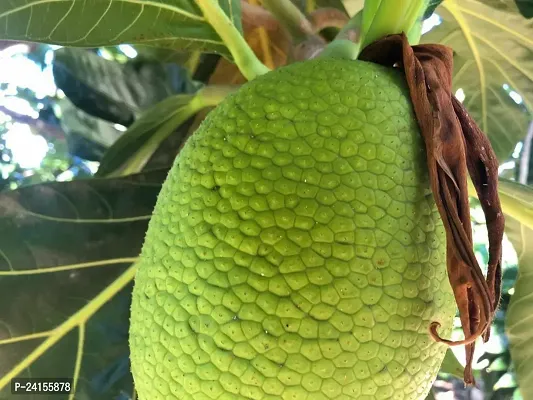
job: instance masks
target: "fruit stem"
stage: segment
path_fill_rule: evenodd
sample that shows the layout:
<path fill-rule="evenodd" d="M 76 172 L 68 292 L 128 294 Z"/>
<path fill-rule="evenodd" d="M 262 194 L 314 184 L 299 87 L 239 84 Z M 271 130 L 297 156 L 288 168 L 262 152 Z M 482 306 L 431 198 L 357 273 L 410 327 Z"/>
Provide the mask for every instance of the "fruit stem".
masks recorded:
<path fill-rule="evenodd" d="M 196 0 L 196 3 L 203 13 L 207 21 L 219 35 L 230 52 L 236 65 L 247 80 L 251 80 L 270 71 L 270 69 L 261 62 L 247 43 L 242 35 L 237 29 L 227 15 L 220 7 L 217 1 L 211 0 Z"/>
<path fill-rule="evenodd" d="M 336 39 L 329 43 L 324 49 L 317 58 L 323 58 L 327 57 L 332 58 L 339 58 L 347 60 L 356 60 L 359 53 L 359 45 L 347 39 Z"/>
<path fill-rule="evenodd" d="M 412 27 L 410 31 L 406 34 L 409 42 L 412 46 L 414 45 L 418 45 L 420 41 L 422 34 L 422 29 L 423 21 L 420 17 Z"/>
<path fill-rule="evenodd" d="M 360 37 L 362 18 L 362 12 L 359 12 L 351 18 L 340 31 L 332 42 L 328 44 L 318 57 L 326 57 L 339 58 L 351 60 L 355 60 L 359 54 L 360 44 Z"/>
<path fill-rule="evenodd" d="M 429 4 L 428 0 L 365 0 L 363 11 L 361 39 L 361 50 L 370 44 L 388 35 L 393 34 L 405 33 L 412 45 L 419 42 L 421 34 L 421 20 Z M 420 24 L 419 28 L 416 24 Z"/>

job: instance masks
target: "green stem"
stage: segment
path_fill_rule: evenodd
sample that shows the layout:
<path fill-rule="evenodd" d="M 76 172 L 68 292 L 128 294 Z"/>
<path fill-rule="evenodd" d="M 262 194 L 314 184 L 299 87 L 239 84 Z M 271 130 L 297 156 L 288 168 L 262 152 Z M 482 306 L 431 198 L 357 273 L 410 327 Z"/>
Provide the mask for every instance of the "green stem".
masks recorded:
<path fill-rule="evenodd" d="M 219 104 L 225 97 L 236 90 L 239 86 L 214 85 L 204 87 L 198 91 L 193 99 L 186 105 L 177 109 L 160 127 L 141 148 L 136 151 L 120 169 L 109 176 L 125 176 L 137 173 L 141 171 L 154 153 L 165 139 L 173 133 L 175 129 L 204 108 L 215 106 Z"/>
<path fill-rule="evenodd" d="M 318 57 L 325 57 L 340 58 L 350 60 L 355 60 L 359 54 L 360 44 L 360 36 L 362 20 L 362 12 L 359 12 L 350 19 L 340 31 L 332 42 L 328 44 Z"/>
<path fill-rule="evenodd" d="M 339 58 L 347 60 L 356 60 L 359 53 L 359 45 L 347 39 L 336 39 L 329 43 L 326 47 L 320 54 L 317 58 Z"/>
<path fill-rule="evenodd" d="M 224 43 L 229 50 L 235 63 L 246 79 L 251 80 L 270 71 L 258 58 L 229 18 L 219 6 L 217 1 L 211 0 L 196 0 L 196 3 L 200 8 L 208 22 L 222 39 Z"/>
<path fill-rule="evenodd" d="M 366 0 L 363 11 L 363 27 L 361 45 L 361 50 L 370 44 L 388 35 L 393 34 L 405 33 L 410 39 L 412 44 L 418 43 L 420 39 L 421 29 L 416 28 L 416 23 L 421 23 L 421 19 L 428 5 L 428 0 Z"/>
<path fill-rule="evenodd" d="M 306 17 L 298 8 L 298 7 L 289 0 L 262 0 L 262 5 L 273 14 L 276 18 L 287 30 L 295 41 L 299 43 L 305 40 L 309 36 L 313 35 L 313 29 L 311 23 Z"/>
<path fill-rule="evenodd" d="M 422 27 L 423 23 L 422 19 L 418 19 L 407 34 L 407 36 L 408 40 L 411 45 L 418 45 L 420 41 L 422 34 Z"/>

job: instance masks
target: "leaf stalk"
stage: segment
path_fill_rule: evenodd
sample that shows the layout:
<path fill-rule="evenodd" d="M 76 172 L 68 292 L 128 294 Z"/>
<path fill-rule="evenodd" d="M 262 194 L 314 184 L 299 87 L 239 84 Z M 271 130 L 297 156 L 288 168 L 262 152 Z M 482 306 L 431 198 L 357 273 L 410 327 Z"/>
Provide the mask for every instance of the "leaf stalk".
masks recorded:
<path fill-rule="evenodd" d="M 270 71 L 268 67 L 261 62 L 247 43 L 242 35 L 237 29 L 227 15 L 221 9 L 217 1 L 211 0 L 196 0 L 197 4 L 203 13 L 207 21 L 213 28 L 221 38 L 229 50 L 235 63 L 246 79 L 251 80 Z"/>

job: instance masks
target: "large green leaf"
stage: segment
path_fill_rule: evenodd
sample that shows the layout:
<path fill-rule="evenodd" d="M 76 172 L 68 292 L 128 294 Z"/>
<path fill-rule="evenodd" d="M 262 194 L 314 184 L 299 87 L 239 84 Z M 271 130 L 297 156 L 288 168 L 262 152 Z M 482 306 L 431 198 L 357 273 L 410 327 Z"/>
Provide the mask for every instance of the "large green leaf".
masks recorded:
<path fill-rule="evenodd" d="M 533 398 L 533 318 L 533 299 L 531 295 L 533 286 L 533 229 L 529 228 L 514 218 L 506 217 L 506 232 L 516 251 L 518 256 L 519 270 L 514 293 L 511 298 L 507 313 L 506 328 L 510 344 L 510 350 L 520 391 L 524 399 Z M 530 208 L 533 213 L 533 207 Z"/>
<path fill-rule="evenodd" d="M 129 126 L 142 111 L 173 94 L 194 92 L 195 88 L 189 78 L 186 69 L 174 64 L 164 64 L 153 61 L 133 61 L 123 64 L 107 60 L 92 52 L 77 48 L 61 48 L 55 52 L 53 71 L 56 84 L 76 106 L 91 115 L 118 124 Z"/>
<path fill-rule="evenodd" d="M 128 174 L 131 167 L 142 168 L 163 140 L 175 131 L 175 129 L 196 113 L 196 108 L 189 106 L 194 95 L 183 94 L 170 97 L 150 108 L 125 132 L 105 154 L 102 160 L 97 173 L 98 176 L 123 175 Z M 143 147 L 146 151 L 140 151 Z"/>
<path fill-rule="evenodd" d="M 150 216 L 162 183 L 168 173 L 166 169 L 119 179 L 92 179 L 30 186 L 0 195 L 0 291 L 2 298 L 0 307 L 0 398 L 11 398 L 8 393 L 10 379 L 17 376 L 50 377 L 74 377 L 76 384 L 76 399 L 130 399 L 132 395 L 132 380 L 129 371 L 128 330 L 131 284 L 135 269 L 133 265 L 139 253 Z M 20 396 L 21 400 L 44 398 Z M 67 396 L 56 396 L 56 400 L 66 400 Z"/>
<path fill-rule="evenodd" d="M 442 19 L 442 23 L 421 38 L 423 43 L 441 43 L 452 47 L 457 55 L 455 62 L 454 90 L 463 89 L 465 96 L 464 104 L 483 130 L 489 137 L 499 159 L 503 161 L 509 157 L 516 145 L 525 135 L 530 117 L 526 110 L 533 111 L 533 21 L 529 21 L 520 14 L 513 0 L 446 0 L 437 9 L 437 13 Z M 517 104 L 507 95 L 510 90 L 516 91 L 522 98 L 523 104 Z"/>
<path fill-rule="evenodd" d="M 200 50 L 230 55 L 219 36 L 208 23 L 194 0 L 1 0 L 0 5 L 0 23 L 2 27 L 0 39 L 8 39 L 50 43 L 68 46 L 83 47 L 96 47 L 124 43 L 132 43 L 147 44 L 158 47 L 170 47 L 176 49 Z M 239 31 L 242 31 L 240 19 L 240 0 L 218 0 L 221 9 L 227 14 Z"/>
<path fill-rule="evenodd" d="M 533 300 L 531 296 L 531 289 L 533 285 L 533 248 L 532 244 L 533 226 L 533 188 L 505 179 L 500 179 L 499 188 L 503 211 L 506 215 L 506 234 L 516 251 L 518 259 L 519 270 L 517 279 L 514 286 L 514 295 L 506 281 L 513 277 L 506 276 L 504 271 L 503 284 L 504 293 L 501 309 L 507 309 L 506 321 L 506 331 L 510 346 L 510 350 L 519 386 L 524 398 L 528 399 L 533 397 L 533 348 L 531 344 L 533 340 L 533 321 L 531 317 L 533 310 Z M 514 388 L 510 373 L 503 373 L 494 384 L 494 389 L 503 388 L 506 393 L 505 387 L 510 385 L 510 389 Z M 498 358 L 494 358 L 489 366 L 489 370 L 496 371 L 500 369 L 497 364 Z M 506 296 L 512 295 L 508 306 L 506 306 Z M 505 357 L 505 352 L 499 355 Z M 505 383 L 506 379 L 511 381 Z M 506 346 L 501 349 L 505 350 Z"/>

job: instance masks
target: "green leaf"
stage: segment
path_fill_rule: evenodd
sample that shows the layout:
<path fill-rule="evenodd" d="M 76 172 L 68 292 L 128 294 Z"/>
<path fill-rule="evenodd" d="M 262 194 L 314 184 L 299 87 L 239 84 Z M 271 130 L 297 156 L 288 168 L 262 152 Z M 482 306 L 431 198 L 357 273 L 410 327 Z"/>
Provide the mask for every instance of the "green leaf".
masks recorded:
<path fill-rule="evenodd" d="M 140 172 L 163 141 L 171 135 L 178 127 L 205 107 L 215 106 L 239 86 L 220 86 L 214 85 L 204 87 L 193 95 L 177 95 L 166 99 L 145 112 L 108 151 L 104 157 L 98 171 L 98 176 L 122 176 L 134 173 Z M 182 132 L 184 138 L 186 131 Z"/>
<path fill-rule="evenodd" d="M 493 388 L 495 390 L 505 389 L 509 388 L 513 388 L 517 387 L 516 381 L 515 380 L 514 375 L 509 372 L 507 372 L 499 378 L 499 379 L 495 384 Z"/>
<path fill-rule="evenodd" d="M 434 12 L 437 7 L 441 4 L 443 0 L 429 0 L 429 3 L 425 13 L 424 12 L 423 19 L 426 19 L 430 17 Z"/>
<path fill-rule="evenodd" d="M 507 371 L 509 367 L 508 363 L 507 363 L 503 357 L 499 357 L 492 361 L 487 369 L 489 372 L 496 371 L 500 372 Z"/>
<path fill-rule="evenodd" d="M 446 351 L 445 357 L 443 361 L 439 372 L 453 375 L 459 378 L 459 379 L 463 379 L 464 372 L 464 368 L 461 364 L 457 359 L 451 348 Z"/>
<path fill-rule="evenodd" d="M 115 125 L 109 122 L 92 116 L 86 113 L 82 110 L 78 108 L 67 98 L 62 98 L 57 104 L 61 114 L 60 123 L 62 128 L 66 134 L 69 141 L 71 137 L 81 137 L 90 143 L 93 143 L 104 149 L 110 147 L 124 132 L 115 127 Z"/>
<path fill-rule="evenodd" d="M 515 0 L 516 4 L 520 11 L 523 16 L 527 18 L 533 18 L 533 1 L 531 0 Z"/>
<path fill-rule="evenodd" d="M 499 178 L 499 184 L 498 186 L 500 199 L 504 213 L 520 221 L 525 226 L 533 230 L 533 188 L 507 179 Z"/>
<path fill-rule="evenodd" d="M 76 48 L 61 48 L 55 52 L 53 71 L 56 84 L 76 106 L 91 115 L 108 121 L 126 126 L 130 126 L 141 111 L 176 93 L 192 93 L 195 89 L 189 78 L 186 69 L 174 64 L 165 65 L 155 61 L 131 61 L 125 64 L 109 61 L 92 52 Z"/>
<path fill-rule="evenodd" d="M 528 226 L 523 222 L 532 220 L 527 218 L 533 216 L 533 189 L 516 184 L 511 186 L 515 189 L 512 193 L 517 206 L 516 218 L 506 215 L 506 233 L 514 247 L 518 257 L 518 276 L 507 312 L 506 327 L 506 332 L 509 339 L 511 355 L 514 364 L 519 387 L 524 398 L 528 399 L 533 397 L 533 348 L 531 344 L 533 340 L 533 321 L 530 317 L 533 313 L 533 299 L 530 294 L 533 286 L 533 232 L 533 225 Z M 522 210 L 517 209 L 520 203 Z"/>
<path fill-rule="evenodd" d="M 132 160 L 137 152 L 152 138 L 158 139 L 156 145 L 159 145 L 162 140 L 169 135 L 181 124 L 194 115 L 195 109 L 188 106 L 195 95 L 177 95 L 168 98 L 150 108 L 132 125 L 128 129 L 105 154 L 98 169 L 97 176 L 107 176 L 113 173 L 122 175 L 123 172 L 128 169 L 128 161 L 131 165 Z M 152 153 L 148 153 L 142 160 L 137 160 L 136 166 L 142 167 Z"/>
<path fill-rule="evenodd" d="M 196 64 L 201 62 L 203 57 L 207 55 L 207 54 L 196 51 L 191 52 L 184 50 L 176 50 L 169 48 L 154 47 L 146 45 L 135 45 L 134 47 L 138 54 L 137 59 L 156 61 L 164 63 L 174 63 L 186 68 L 191 75 L 194 71 Z"/>
<path fill-rule="evenodd" d="M 19 40 L 50 43 L 75 47 L 96 47 L 127 43 L 145 44 L 158 47 L 216 52 L 230 57 L 229 53 L 219 36 L 206 20 L 195 1 L 190 0 L 49 0 L 29 1 L 25 0 L 0 1 L 0 25 L 3 26 L 1 39 Z M 238 30 L 242 32 L 240 17 L 240 0 L 218 0 L 217 2 Z"/>
<path fill-rule="evenodd" d="M 450 0 L 442 3 L 436 12 L 444 21 L 421 38 L 423 43 L 438 43 L 451 46 L 456 52 L 454 82 L 454 91 L 462 89 L 466 97 L 464 103 L 483 131 L 488 135 L 500 161 L 504 161 L 510 156 L 516 145 L 525 135 L 530 117 L 527 111 L 531 112 L 533 108 L 533 21 L 526 20 L 518 11 L 513 0 Z M 517 104 L 507 95 L 510 90 L 516 91 L 522 98 L 523 104 Z M 504 84 L 510 86 L 507 91 L 503 89 Z"/>
<path fill-rule="evenodd" d="M 509 339 L 511 355 L 515 366 L 516 374 L 521 393 L 527 399 L 533 397 L 533 348 L 531 344 L 533 340 L 533 325 L 531 317 L 533 310 L 533 300 L 531 296 L 531 289 L 533 285 L 533 243 L 531 239 L 533 235 L 533 229 L 527 227 L 514 218 L 506 217 L 506 232 L 518 255 L 519 270 L 514 293 L 511 297 L 506 320 L 506 331 Z"/>
<path fill-rule="evenodd" d="M 129 372 L 128 355 L 128 330 L 131 284 L 135 270 L 134 263 L 140 251 L 149 219 L 168 169 L 116 179 L 94 179 L 35 185 L 0 195 L 0 290 L 3 296 L 11 300 L 0 302 L 0 398 L 11 398 L 9 385 L 10 379 L 17 376 L 58 377 L 74 377 L 76 384 L 76 399 L 115 399 L 132 393 L 132 380 Z"/>

